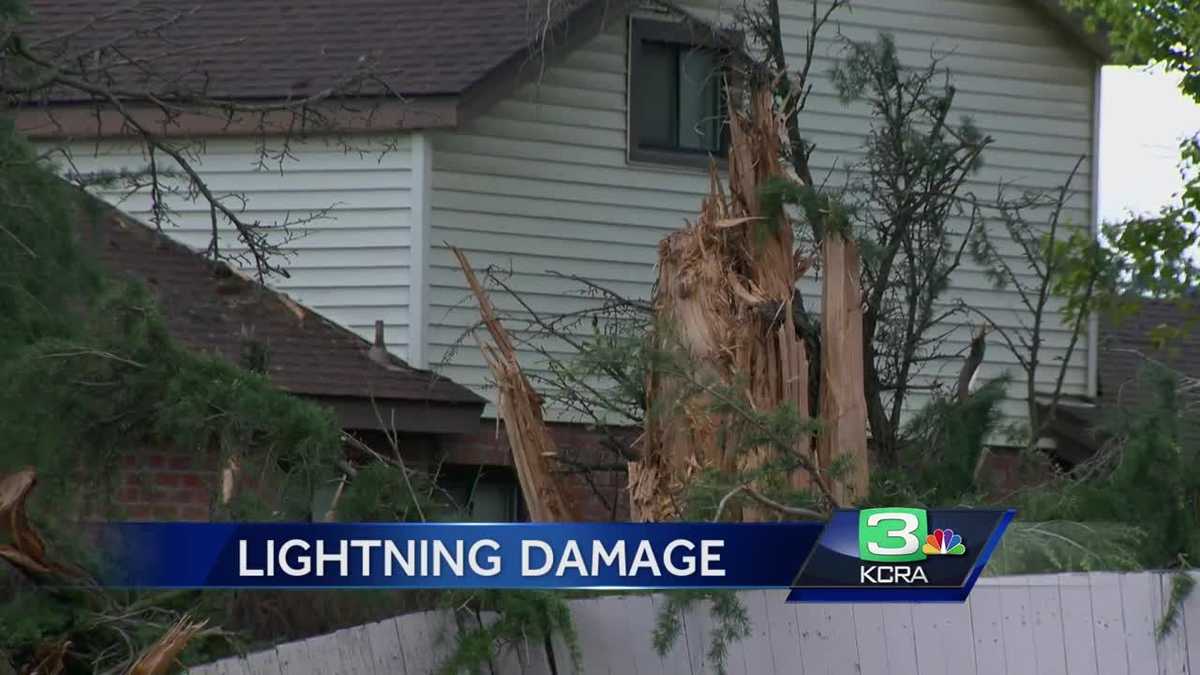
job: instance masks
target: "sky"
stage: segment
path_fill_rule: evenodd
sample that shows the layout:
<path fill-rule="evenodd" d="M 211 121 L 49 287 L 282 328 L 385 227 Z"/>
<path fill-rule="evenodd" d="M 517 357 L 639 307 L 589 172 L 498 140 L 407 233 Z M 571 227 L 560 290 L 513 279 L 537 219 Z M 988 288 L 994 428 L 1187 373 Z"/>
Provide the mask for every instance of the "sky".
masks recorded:
<path fill-rule="evenodd" d="M 1182 186 L 1179 170 L 1179 141 L 1200 131 L 1200 105 L 1179 93 L 1174 76 L 1143 67 L 1135 68 L 1110 66 L 1103 69 L 1101 88 L 1099 210 L 1102 221 L 1118 221 L 1132 213 L 1139 214 L 1150 213 L 1169 203 Z"/>

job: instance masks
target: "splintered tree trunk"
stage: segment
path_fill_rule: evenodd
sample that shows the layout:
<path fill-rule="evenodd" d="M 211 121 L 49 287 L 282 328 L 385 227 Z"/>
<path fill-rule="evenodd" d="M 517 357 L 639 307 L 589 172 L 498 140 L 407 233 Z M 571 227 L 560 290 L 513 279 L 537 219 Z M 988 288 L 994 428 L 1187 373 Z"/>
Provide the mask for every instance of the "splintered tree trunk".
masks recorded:
<path fill-rule="evenodd" d="M 521 370 L 516 351 L 509 334 L 497 317 L 490 299 L 476 277 L 466 257 L 459 249 L 451 247 L 477 300 L 483 322 L 492 337 L 492 343 L 481 343 L 481 349 L 498 388 L 497 411 L 504 423 L 520 485 L 532 522 L 571 522 L 579 520 L 559 476 L 553 472 L 550 463 L 557 450 L 543 419 L 541 399 Z"/>
<path fill-rule="evenodd" d="M 820 464 L 826 471 L 840 463 L 843 468 L 834 484 L 835 497 L 841 503 L 849 503 L 866 495 L 869 481 L 866 431 L 866 405 L 864 392 L 862 292 L 860 282 L 860 260 L 857 244 L 835 233 L 828 233 L 822 243 L 824 266 L 822 293 L 822 345 L 820 403 L 820 416 L 825 427 L 818 441 L 818 455 Z"/>
<path fill-rule="evenodd" d="M 768 180 L 784 175 L 780 163 L 780 123 L 768 91 L 752 94 L 749 110 L 732 114 L 728 195 L 714 169 L 697 221 L 668 236 L 659 246 L 658 277 L 654 298 L 656 318 L 654 341 L 658 352 L 678 356 L 651 370 L 647 385 L 647 409 L 641 461 L 629 464 L 631 512 L 636 521 L 678 520 L 684 491 L 698 471 L 749 472 L 777 458 L 779 447 L 744 447 L 740 437 L 749 416 L 790 404 L 803 416 L 808 412 L 808 361 L 804 345 L 793 329 L 793 291 L 797 278 L 791 226 L 783 212 L 764 213 L 759 190 Z M 799 438 L 792 449 L 811 466 L 815 464 L 809 438 Z M 741 514 L 745 520 L 761 519 L 764 514 L 748 509 Z M 797 474 L 792 483 L 802 487 L 809 479 Z M 716 412 L 743 405 L 746 411 Z"/>

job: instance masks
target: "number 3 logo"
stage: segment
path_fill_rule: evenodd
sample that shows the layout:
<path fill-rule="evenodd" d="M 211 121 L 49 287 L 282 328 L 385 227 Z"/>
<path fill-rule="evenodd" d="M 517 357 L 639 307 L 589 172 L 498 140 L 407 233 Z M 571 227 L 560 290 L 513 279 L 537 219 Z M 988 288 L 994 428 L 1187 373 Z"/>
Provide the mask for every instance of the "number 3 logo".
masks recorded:
<path fill-rule="evenodd" d="M 922 509 L 900 508 L 877 508 L 860 511 L 859 526 L 859 556 L 862 560 L 885 562 L 900 562 L 924 560 L 926 556 L 920 547 L 927 535 L 927 523 L 926 512 Z"/>

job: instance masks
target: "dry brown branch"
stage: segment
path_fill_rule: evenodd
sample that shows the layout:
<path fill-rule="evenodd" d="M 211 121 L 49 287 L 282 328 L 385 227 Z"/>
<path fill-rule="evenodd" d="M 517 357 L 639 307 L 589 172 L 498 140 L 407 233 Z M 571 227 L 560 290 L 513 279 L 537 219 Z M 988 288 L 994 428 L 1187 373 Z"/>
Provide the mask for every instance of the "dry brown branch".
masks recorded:
<path fill-rule="evenodd" d="M 864 379 L 863 312 L 860 279 L 860 261 L 857 244 L 834 232 L 828 232 L 822 244 L 825 267 L 822 291 L 822 372 L 820 402 L 821 417 L 826 427 L 819 440 L 818 454 L 821 467 L 827 470 L 840 460 L 846 462 L 846 475 L 837 481 L 835 489 L 839 502 L 850 503 L 866 495 L 869 488 L 869 473 L 867 450 L 867 414 L 863 383 Z"/>
<path fill-rule="evenodd" d="M 48 554 L 44 540 L 30 522 L 26 513 L 26 501 L 37 481 L 34 469 L 27 467 L 0 479 L 0 528 L 7 536 L 9 544 L 0 546 L 0 556 L 32 580 L 39 583 L 64 579 L 79 580 L 88 577 L 83 571 L 70 565 L 53 560 Z"/>
<path fill-rule="evenodd" d="M 59 675 L 64 672 L 65 668 L 64 662 L 67 651 L 72 643 L 66 640 L 59 640 L 39 646 L 35 652 L 33 663 L 21 671 L 30 675 Z"/>
<path fill-rule="evenodd" d="M 521 369 L 512 339 L 497 317 L 495 309 L 462 251 L 450 246 L 478 303 L 482 321 L 492 338 L 492 343 L 480 342 L 480 347 L 498 388 L 497 411 L 504 423 L 518 477 L 531 519 L 536 522 L 568 522 L 578 520 L 559 476 L 551 469 L 550 462 L 557 452 L 543 418 L 541 400 Z"/>
<path fill-rule="evenodd" d="M 195 622 L 185 615 L 141 655 L 128 671 L 128 675 L 164 675 L 175 670 L 178 664 L 177 658 L 189 641 L 204 629 L 206 621 Z"/>

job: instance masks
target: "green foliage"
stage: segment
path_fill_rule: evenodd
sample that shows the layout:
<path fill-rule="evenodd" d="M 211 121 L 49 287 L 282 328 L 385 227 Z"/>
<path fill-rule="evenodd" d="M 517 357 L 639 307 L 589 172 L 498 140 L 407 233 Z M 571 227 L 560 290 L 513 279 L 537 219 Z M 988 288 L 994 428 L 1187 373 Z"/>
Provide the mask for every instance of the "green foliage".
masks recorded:
<path fill-rule="evenodd" d="M 444 501 L 436 498 L 440 495 L 427 473 L 410 472 L 410 482 L 405 482 L 401 467 L 381 462 L 372 462 L 358 468 L 350 489 L 346 490 L 338 506 L 339 520 L 354 522 L 399 522 L 429 520 L 436 514 L 447 512 L 448 506 Z M 411 484 L 412 490 L 406 488 Z"/>
<path fill-rule="evenodd" d="M 761 212 L 769 214 L 782 213 L 784 206 L 798 206 L 806 222 L 823 224 L 826 232 L 839 234 L 845 237 L 851 236 L 851 224 L 855 210 L 834 193 L 794 182 L 781 177 L 771 179 L 760 187 Z"/>
<path fill-rule="evenodd" d="M 1181 570 L 1173 574 L 1171 580 L 1171 591 L 1167 601 L 1167 609 L 1156 626 L 1156 636 L 1160 641 L 1172 633 L 1178 626 L 1184 602 L 1194 589 L 1196 584 L 1195 578 L 1185 570 Z"/>
<path fill-rule="evenodd" d="M 707 654 L 707 666 L 720 675 L 726 675 L 729 649 L 730 645 L 749 636 L 751 631 L 751 625 L 745 607 L 734 591 L 688 590 L 665 593 L 665 602 L 657 617 L 653 638 L 653 645 L 659 654 L 665 656 L 679 639 L 684 627 L 684 615 L 699 603 L 707 601 L 713 624 L 709 637 L 709 648 Z"/>
<path fill-rule="evenodd" d="M 1177 196 L 1177 203 L 1163 207 L 1156 216 L 1134 218 L 1105 227 L 1105 234 L 1110 252 L 1120 264 L 1129 288 L 1162 296 L 1173 296 L 1189 291 L 1200 276 L 1192 251 L 1197 240 L 1198 216 L 1200 212 L 1200 138 L 1195 137 L 1182 141 L 1180 148 L 1185 188 Z M 1114 50 L 1117 61 L 1129 65 L 1156 64 L 1180 76 L 1180 91 L 1200 103 L 1200 7 L 1195 0 L 1064 0 L 1067 7 L 1084 13 L 1092 30 L 1101 30 Z"/>
<path fill-rule="evenodd" d="M 568 606 L 562 593 L 541 591 L 509 590 L 485 590 L 466 593 L 449 593 L 444 599 L 444 606 L 456 608 L 465 618 L 460 621 L 460 631 L 455 652 L 439 666 L 439 672 L 448 675 L 456 675 L 463 672 L 478 673 L 488 672 L 493 659 L 504 649 L 515 649 L 518 645 L 529 644 L 550 646 L 552 637 L 557 635 L 568 648 L 570 658 L 576 672 L 580 670 L 580 649 Z"/>
<path fill-rule="evenodd" d="M 1026 515 L 1011 523 L 988 563 L 987 573 L 993 575 L 1005 575 L 1070 571 L 1130 570 L 1141 568 L 1136 552 L 1146 536 L 1135 526 L 1120 523 L 1058 520 L 1048 521 L 1030 521 Z"/>
<path fill-rule="evenodd" d="M 1064 6 L 1087 13 L 1090 30 L 1103 30 L 1119 62 L 1127 65 L 1160 64 L 1182 76 L 1181 90 L 1200 103 L 1200 34 L 1200 6 L 1193 0 L 1064 0 Z"/>
<path fill-rule="evenodd" d="M 988 382 L 964 401 L 938 394 L 908 422 L 905 437 L 908 443 L 902 451 L 901 470 L 914 491 L 920 489 L 919 503 L 946 505 L 954 504 L 979 491 L 976 482 L 977 467 L 989 436 L 1000 421 L 1000 405 L 1006 395 L 1009 378 L 1003 377 Z"/>
<path fill-rule="evenodd" d="M 1076 484 L 1076 500 L 1080 516 L 1126 523 L 1146 529 L 1147 537 L 1141 549 L 1140 561 L 1147 567 L 1167 567 L 1183 560 L 1200 560 L 1200 500 L 1200 474 L 1195 471 L 1200 450 L 1195 441 L 1200 430 L 1200 420 L 1190 408 L 1194 403 L 1180 393 L 1179 375 L 1153 363 L 1143 370 L 1141 378 L 1141 404 L 1116 421 L 1117 445 L 1110 470 L 1099 479 Z"/>
<path fill-rule="evenodd" d="M 80 225 L 103 215 L 100 207 L 52 175 L 10 128 L 0 138 L 0 234 L 10 241 L 0 248 L 0 310 L 8 319 L 0 325 L 0 378 L 7 384 L 0 392 L 0 422 L 6 449 L 0 471 L 31 464 L 39 469 L 43 493 L 48 490 L 78 496 L 81 464 L 91 478 L 101 481 L 123 454 L 158 445 L 200 453 L 245 454 L 263 458 L 283 469 L 277 494 L 272 497 L 273 510 L 290 517 L 306 517 L 316 483 L 340 454 L 339 430 L 330 412 L 279 392 L 261 375 L 243 371 L 225 361 L 188 351 L 171 340 L 152 297 L 140 286 L 104 277 L 75 244 Z"/>
<path fill-rule="evenodd" d="M 109 502 L 122 456 L 156 446 L 208 456 L 238 456 L 250 475 L 271 475 L 270 490 L 258 493 L 258 508 L 239 501 L 216 516 L 234 517 L 251 513 L 262 518 L 308 518 L 314 490 L 340 455 L 340 431 L 330 412 L 277 391 L 264 377 L 183 348 L 172 340 L 150 294 L 141 286 L 106 277 L 76 242 L 79 233 L 104 215 L 104 207 L 57 179 L 6 120 L 0 128 L 0 293 L 0 373 L 0 428 L 5 451 L 0 460 L 0 473 L 31 464 L 41 479 L 29 508 L 61 558 L 80 562 L 83 545 L 71 524 L 83 511 L 94 517 L 113 513 Z M 197 594 L 155 594 L 51 592 L 19 582 L 8 573 L 0 615 L 0 649 L 20 660 L 46 640 L 72 640 L 72 667 L 113 668 L 157 638 L 184 611 L 221 612 L 220 593 L 199 604 Z M 215 645 L 201 640 L 191 651 L 197 654 Z"/>

